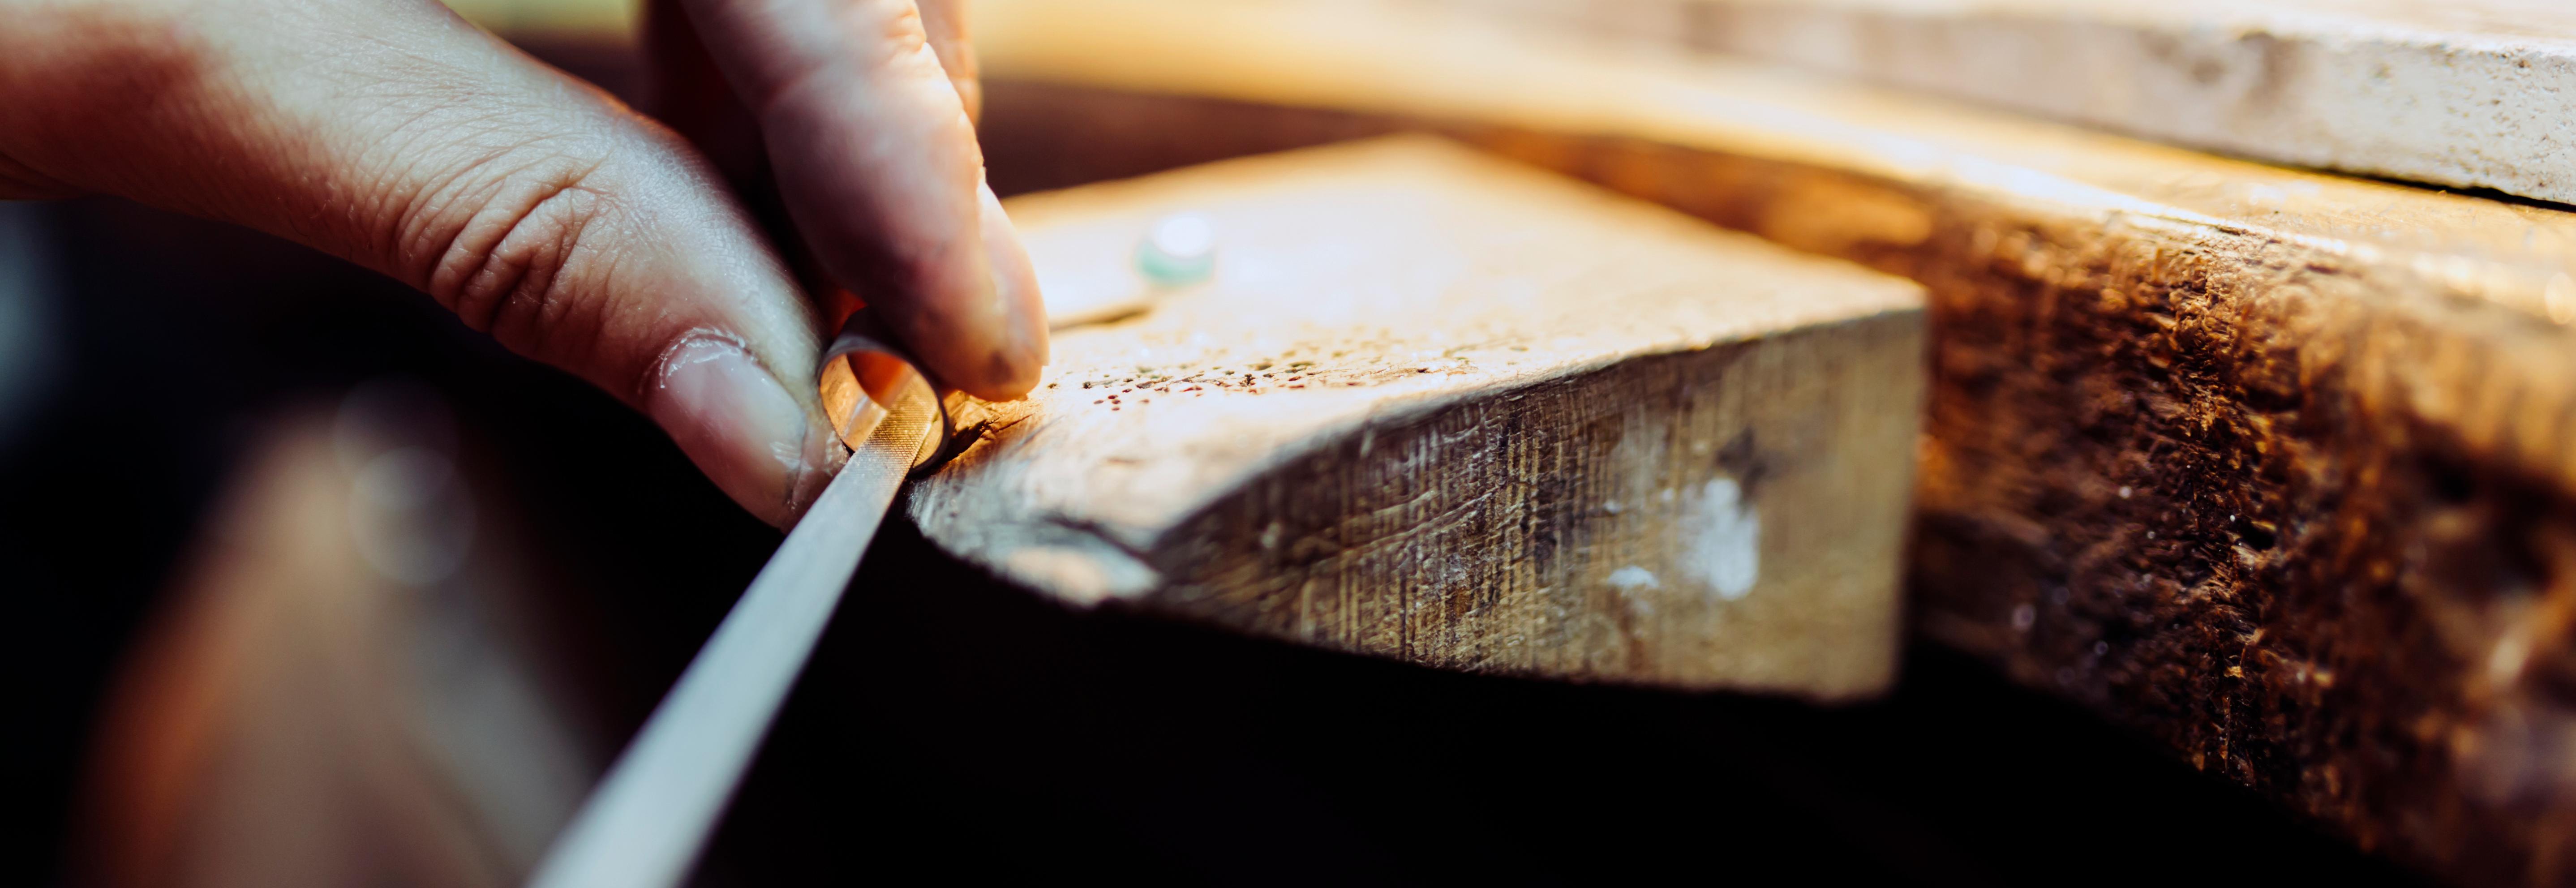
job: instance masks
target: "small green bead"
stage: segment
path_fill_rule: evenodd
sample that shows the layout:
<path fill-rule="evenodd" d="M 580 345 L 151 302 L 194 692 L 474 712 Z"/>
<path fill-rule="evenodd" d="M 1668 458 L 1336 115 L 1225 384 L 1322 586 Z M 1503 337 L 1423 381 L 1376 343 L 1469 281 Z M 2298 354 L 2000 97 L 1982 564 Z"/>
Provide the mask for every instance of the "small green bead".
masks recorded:
<path fill-rule="evenodd" d="M 1158 286 L 1179 287 L 1204 281 L 1212 275 L 1216 253 L 1212 225 L 1200 215 L 1184 213 L 1167 217 L 1157 222 L 1137 248 L 1136 258 L 1138 270 L 1150 281 Z"/>

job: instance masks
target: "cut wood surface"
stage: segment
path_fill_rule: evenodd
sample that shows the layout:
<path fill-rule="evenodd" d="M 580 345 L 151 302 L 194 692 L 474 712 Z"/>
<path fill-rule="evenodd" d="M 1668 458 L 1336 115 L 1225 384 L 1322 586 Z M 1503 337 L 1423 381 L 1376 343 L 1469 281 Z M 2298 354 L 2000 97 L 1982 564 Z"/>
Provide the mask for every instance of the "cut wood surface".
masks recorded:
<path fill-rule="evenodd" d="M 1704 0 L 1426 0 L 1504 13 L 1553 29 L 1570 27 L 1663 49 L 1716 50 L 1775 60 L 2253 158 L 2459 187 L 2491 188 L 2553 202 L 2576 200 L 2576 4 L 2560 0 Z"/>
<path fill-rule="evenodd" d="M 1919 455 L 1909 611 L 1916 630 L 2172 746 L 2183 759 L 2312 814 L 2355 841 L 2461 884 L 2569 884 L 2576 875 L 2576 640 L 2576 351 L 2575 216 L 2554 210 L 2227 160 L 2068 126 L 1731 63 L 1602 50 L 1481 23 L 1369 5 L 989 0 L 981 25 L 991 83 L 987 122 L 996 180 L 1075 182 L 1095 174 L 1388 130 L 1434 129 L 1809 251 L 1852 258 L 1929 285 L 1934 375 L 1927 434 Z"/>
<path fill-rule="evenodd" d="M 1879 691 L 1894 669 L 1898 569 L 1924 374 L 1919 287 L 1843 263 L 1804 256 L 1647 204 L 1420 136 L 1276 155 L 1014 200 L 1010 205 L 1049 296 L 1086 304 L 1148 286 L 1135 269 L 1137 244 L 1160 217 L 1189 211 L 1211 222 L 1221 244 L 1210 281 L 1160 293 L 1140 316 L 1059 331 L 1047 380 L 1028 401 L 991 405 L 981 441 L 914 489 L 909 510 L 929 540 L 1024 586 L 1075 604 L 1111 603 L 1302 643 L 1477 671 L 1849 697 Z"/>

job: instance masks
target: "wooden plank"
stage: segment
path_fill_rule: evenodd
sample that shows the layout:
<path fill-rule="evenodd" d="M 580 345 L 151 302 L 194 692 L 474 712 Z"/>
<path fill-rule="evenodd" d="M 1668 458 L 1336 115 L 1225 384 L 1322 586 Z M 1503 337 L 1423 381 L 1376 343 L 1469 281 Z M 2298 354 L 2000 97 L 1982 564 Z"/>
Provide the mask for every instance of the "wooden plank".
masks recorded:
<path fill-rule="evenodd" d="M 2576 203 L 2576 125 L 2566 112 L 2576 91 L 2576 5 L 2557 0 L 2025 0 L 1427 0 L 1508 15 L 1548 29 L 1579 29 L 1634 45 L 1723 51 L 1952 96 L 2249 158 Z"/>
<path fill-rule="evenodd" d="M 1144 156 L 1176 158 L 1406 127 L 1437 129 L 1806 250 L 1853 258 L 1929 285 L 1935 377 L 1918 478 L 1910 605 L 1915 630 L 2169 744 L 2183 758 L 2319 818 L 2347 837 L 2463 884 L 2547 884 L 2575 879 L 2576 779 L 2561 751 L 2576 741 L 2576 632 L 2563 616 L 2576 608 L 2576 344 L 2564 324 L 2576 316 L 2576 218 L 2564 212 L 2218 159 L 2083 130 L 1718 61 L 1603 52 L 1429 14 L 1327 6 L 994 1 L 987 36 L 996 176 L 1036 145 L 1059 181 Z"/>
<path fill-rule="evenodd" d="M 1047 293 L 1081 304 L 1152 286 L 1134 268 L 1138 242 L 1166 214 L 1197 213 L 1223 240 L 1211 280 L 1160 294 L 1142 316 L 1059 331 L 1047 382 L 1027 401 L 988 406 L 983 440 L 915 488 L 910 513 L 931 541 L 1028 588 L 1076 605 L 1113 604 L 1293 641 L 1465 670 L 1850 698 L 1880 691 L 1893 674 L 1899 560 L 1923 381 L 1921 293 L 1913 283 L 1778 248 L 1675 213 L 1442 143 L 1413 137 L 1243 160 L 1138 180 L 1019 198 L 1010 204 Z"/>

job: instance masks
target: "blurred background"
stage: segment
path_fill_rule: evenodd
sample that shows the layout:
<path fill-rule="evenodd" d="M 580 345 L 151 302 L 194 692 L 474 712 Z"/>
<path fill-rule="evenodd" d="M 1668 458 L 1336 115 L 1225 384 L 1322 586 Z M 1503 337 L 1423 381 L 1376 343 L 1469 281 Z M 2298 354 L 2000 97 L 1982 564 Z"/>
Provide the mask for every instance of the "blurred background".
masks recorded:
<path fill-rule="evenodd" d="M 517 882 L 779 538 L 709 486 L 654 427 L 579 381 L 508 355 L 422 297 L 374 275 L 261 235 L 107 200 L 0 205 L 0 588 L 7 588 L 12 724 L 13 883 L 45 885 L 508 885 Z M 2406 876 L 2060 702 L 2016 688 L 1962 656 L 1917 648 L 1892 698 L 1850 707 L 1459 676 L 1252 641 L 1122 615 L 1069 613 L 993 584 L 924 588 L 913 577 L 965 575 L 898 525 L 877 546 L 698 877 L 710 886 L 908 875 L 1035 878 L 1094 873 L 1218 882 L 1583 882 L 1784 872 L 1921 884 L 2141 883 L 2207 879 L 2393 882 Z M 1322 119 L 1269 130 L 1211 104 L 1209 130 L 1240 136 L 1094 149 L 1042 85 L 995 83 L 985 132 L 996 187 L 1006 195 L 1355 134 L 1366 125 Z M 454 0 L 454 8 L 548 60 L 642 105 L 629 5 L 618 0 Z"/>

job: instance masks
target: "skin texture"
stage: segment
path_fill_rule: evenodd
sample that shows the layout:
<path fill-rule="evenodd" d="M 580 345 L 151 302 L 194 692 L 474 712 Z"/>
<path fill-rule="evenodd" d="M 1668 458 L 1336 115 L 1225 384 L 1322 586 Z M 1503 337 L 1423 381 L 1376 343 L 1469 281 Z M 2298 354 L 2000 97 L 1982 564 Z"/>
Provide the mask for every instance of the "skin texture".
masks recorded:
<path fill-rule="evenodd" d="M 0 199 L 104 194 L 260 229 L 345 258 L 415 286 L 515 351 L 577 374 L 649 414 L 724 491 L 765 521 L 791 525 L 843 457 L 823 423 L 811 378 L 826 327 L 862 299 L 882 312 L 941 382 L 987 399 L 1014 399 L 1032 387 L 1047 356 L 1043 319 L 1026 255 L 984 180 L 970 116 L 978 95 L 954 0 L 680 0 L 652 10 L 649 40 L 666 87 L 667 125 L 519 52 L 427 0 L 0 0 Z"/>

